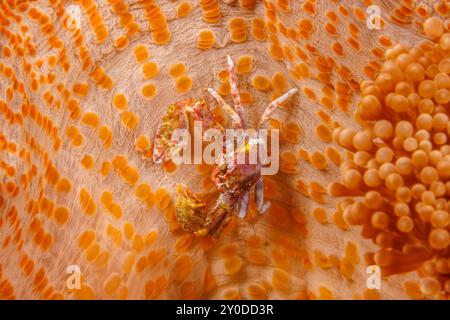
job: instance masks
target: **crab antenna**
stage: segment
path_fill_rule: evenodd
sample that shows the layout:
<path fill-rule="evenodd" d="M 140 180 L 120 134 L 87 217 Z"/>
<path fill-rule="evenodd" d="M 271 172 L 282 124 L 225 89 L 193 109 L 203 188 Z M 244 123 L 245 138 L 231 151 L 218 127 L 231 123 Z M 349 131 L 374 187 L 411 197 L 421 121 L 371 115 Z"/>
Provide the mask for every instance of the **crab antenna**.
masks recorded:
<path fill-rule="evenodd" d="M 208 87 L 207 91 L 217 100 L 219 104 L 224 110 L 231 118 L 233 122 L 234 127 L 242 128 L 242 122 L 241 118 L 231 106 L 225 102 L 221 96 L 213 89 Z"/>
<path fill-rule="evenodd" d="M 270 117 L 273 111 L 282 103 L 299 91 L 295 88 L 293 88 L 281 96 L 271 102 L 267 108 L 265 110 L 262 116 L 259 125 L 261 128 Z"/>
<path fill-rule="evenodd" d="M 231 94 L 234 105 L 234 107 L 237 113 L 241 118 L 242 120 L 243 126 L 245 126 L 244 113 L 243 106 L 242 108 L 238 87 L 238 82 L 237 78 L 236 69 L 232 59 L 229 54 L 228 56 L 227 54 L 227 58 L 229 69 L 229 73 L 231 90 Z"/>

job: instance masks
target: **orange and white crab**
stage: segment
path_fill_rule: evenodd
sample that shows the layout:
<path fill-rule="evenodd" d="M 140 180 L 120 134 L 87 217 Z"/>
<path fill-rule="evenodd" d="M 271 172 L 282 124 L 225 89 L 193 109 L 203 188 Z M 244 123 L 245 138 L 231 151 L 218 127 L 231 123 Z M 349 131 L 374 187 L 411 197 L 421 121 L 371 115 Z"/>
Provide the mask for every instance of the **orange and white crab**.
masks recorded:
<path fill-rule="evenodd" d="M 223 153 L 218 156 L 212 171 L 212 179 L 218 190 L 219 196 L 213 207 L 209 209 L 188 187 L 180 183 L 176 188 L 176 216 L 182 228 L 186 231 L 200 236 L 213 235 L 219 234 L 221 229 L 236 210 L 240 218 L 245 217 L 249 207 L 250 193 L 253 186 L 255 186 L 255 200 L 256 210 L 260 213 L 264 213 L 270 206 L 270 202 L 264 202 L 263 189 L 263 181 L 261 173 L 262 164 L 259 160 L 256 164 L 238 162 L 237 159 L 248 159 L 249 144 L 259 142 L 250 140 L 236 150 L 231 162 L 229 161 L 224 147 Z M 177 129 L 183 128 L 188 129 L 193 121 L 200 121 L 203 128 L 214 128 L 224 132 L 223 126 L 216 121 L 203 99 L 195 99 L 191 98 L 179 101 L 169 107 L 158 126 L 154 142 L 154 162 L 158 163 L 170 161 L 173 148 L 176 148 L 179 141 L 171 139 L 173 132 Z M 227 104 L 223 99 L 214 89 L 208 88 L 208 92 L 213 96 L 231 119 L 232 129 L 246 129 L 245 117 L 238 90 L 237 76 L 234 64 L 230 56 L 228 56 L 229 73 L 232 99 L 234 103 L 234 108 Z M 270 103 L 264 112 L 259 123 L 259 128 L 264 126 L 272 113 L 279 105 L 297 92 L 295 88 L 290 90 Z"/>

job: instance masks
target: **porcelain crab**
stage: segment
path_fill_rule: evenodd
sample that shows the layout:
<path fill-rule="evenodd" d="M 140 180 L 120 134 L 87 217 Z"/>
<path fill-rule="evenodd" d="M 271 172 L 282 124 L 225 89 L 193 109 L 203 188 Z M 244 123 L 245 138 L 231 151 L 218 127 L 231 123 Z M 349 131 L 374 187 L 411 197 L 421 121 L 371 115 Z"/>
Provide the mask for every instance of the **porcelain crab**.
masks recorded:
<path fill-rule="evenodd" d="M 180 183 L 176 185 L 176 198 L 175 203 L 177 219 L 184 230 L 199 236 L 218 235 L 233 213 L 237 211 L 239 218 L 245 217 L 249 207 L 251 189 L 255 185 L 255 205 L 258 212 L 263 213 L 269 208 L 270 203 L 264 201 L 263 188 L 263 181 L 261 173 L 262 164 L 258 162 L 254 164 L 246 163 L 242 164 L 237 162 L 239 152 L 246 158 L 250 144 L 259 142 L 253 139 L 248 141 L 235 151 L 236 155 L 232 157 L 233 161 L 227 160 L 226 151 L 219 155 L 212 170 L 212 179 L 220 194 L 212 208 L 208 208 L 191 189 Z M 172 133 L 179 128 L 189 128 L 193 121 L 200 121 L 204 128 L 215 128 L 222 131 L 226 130 L 217 122 L 203 99 L 195 99 L 191 98 L 179 101 L 169 107 L 158 126 L 154 142 L 154 149 L 153 158 L 154 162 L 159 163 L 170 160 L 171 154 L 170 150 L 177 147 L 178 141 L 172 140 Z M 238 84 L 235 66 L 231 57 L 227 55 L 231 92 L 234 108 L 229 105 L 214 89 L 208 88 L 208 92 L 215 98 L 221 107 L 231 119 L 231 124 L 234 129 L 247 129 L 243 110 L 238 90 Z M 264 112 L 259 123 L 259 128 L 264 127 L 272 112 L 283 102 L 295 94 L 298 90 L 293 88 L 271 102 Z"/>

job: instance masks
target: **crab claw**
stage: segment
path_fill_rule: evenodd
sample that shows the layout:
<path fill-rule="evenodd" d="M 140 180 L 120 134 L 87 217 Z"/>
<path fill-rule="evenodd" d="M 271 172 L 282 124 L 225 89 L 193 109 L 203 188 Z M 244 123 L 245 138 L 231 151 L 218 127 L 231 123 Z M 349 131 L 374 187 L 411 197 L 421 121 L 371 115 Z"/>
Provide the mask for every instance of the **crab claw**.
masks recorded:
<path fill-rule="evenodd" d="M 200 200 L 189 188 L 182 184 L 176 184 L 176 215 L 179 222 L 182 228 L 186 231 L 193 233 L 203 228 L 206 216 L 206 209 L 205 204 L 200 201 Z"/>
<path fill-rule="evenodd" d="M 172 141 L 172 135 L 175 130 L 179 128 L 188 128 L 188 120 L 184 111 L 187 105 L 191 105 L 195 102 L 191 99 L 185 99 L 177 102 L 169 107 L 158 125 L 154 140 L 153 162 L 160 163 L 170 160 L 171 154 L 170 150 L 177 144 Z"/>
<path fill-rule="evenodd" d="M 228 222 L 230 217 L 234 211 L 236 206 L 235 204 L 236 198 L 232 194 L 228 193 L 221 193 L 214 206 L 211 210 L 209 210 L 203 227 L 195 232 L 196 235 L 201 236 L 211 235 L 215 236 L 219 234 L 221 229 L 226 226 Z"/>

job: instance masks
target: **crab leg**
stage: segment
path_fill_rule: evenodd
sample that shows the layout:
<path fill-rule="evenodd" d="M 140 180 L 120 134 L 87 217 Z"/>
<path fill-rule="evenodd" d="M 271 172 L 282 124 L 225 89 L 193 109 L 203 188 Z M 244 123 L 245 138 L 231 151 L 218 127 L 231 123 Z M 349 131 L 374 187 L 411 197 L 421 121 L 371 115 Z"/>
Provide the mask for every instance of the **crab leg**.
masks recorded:
<path fill-rule="evenodd" d="M 238 82 L 237 78 L 236 69 L 232 59 L 228 54 L 227 57 L 229 68 L 230 83 L 231 89 L 231 94 L 235 109 L 238 114 L 242 120 L 243 127 L 245 127 L 244 112 L 240 99 L 240 97 L 238 87 Z"/>
<path fill-rule="evenodd" d="M 242 128 L 242 122 L 241 118 L 231 106 L 225 102 L 221 96 L 213 89 L 211 88 L 207 88 L 208 92 L 217 100 L 219 104 L 230 117 L 231 118 L 233 123 L 233 127 L 238 128 Z"/>
<path fill-rule="evenodd" d="M 264 204 L 264 189 L 263 182 L 262 178 L 256 183 L 255 188 L 255 202 L 258 213 L 259 211 L 260 213 Z"/>
<path fill-rule="evenodd" d="M 298 91 L 296 88 L 293 88 L 281 96 L 271 102 L 264 112 L 261 118 L 259 126 L 262 127 L 265 123 L 270 117 L 271 113 L 282 103 L 292 96 Z"/>
<path fill-rule="evenodd" d="M 271 202 L 270 201 L 266 201 L 263 206 L 259 213 L 259 214 L 263 214 L 267 212 L 267 211 L 270 207 L 271 206 Z"/>
<path fill-rule="evenodd" d="M 153 160 L 154 162 L 159 164 L 162 163 L 162 159 L 164 159 L 164 156 L 168 148 L 160 149 L 154 148 L 153 155 Z"/>
<path fill-rule="evenodd" d="M 239 201 L 238 217 L 240 218 L 244 218 L 247 214 L 248 209 L 249 205 L 250 192 L 248 191 L 242 195 L 242 196 Z"/>
<path fill-rule="evenodd" d="M 256 183 L 255 190 L 255 198 L 256 208 L 259 214 L 264 214 L 269 209 L 271 204 L 270 201 L 268 201 L 264 202 L 264 191 L 263 180 L 261 179 Z"/>

